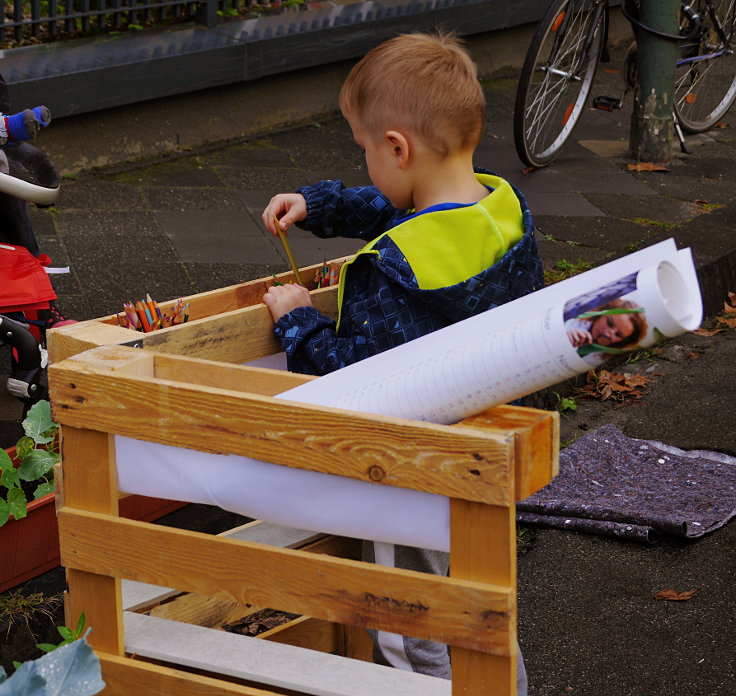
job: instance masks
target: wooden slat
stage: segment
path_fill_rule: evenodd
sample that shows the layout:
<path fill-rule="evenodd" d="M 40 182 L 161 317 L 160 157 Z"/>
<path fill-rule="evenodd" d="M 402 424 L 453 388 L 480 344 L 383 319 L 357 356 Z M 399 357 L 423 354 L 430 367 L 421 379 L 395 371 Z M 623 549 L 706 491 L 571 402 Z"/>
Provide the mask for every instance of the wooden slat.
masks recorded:
<path fill-rule="evenodd" d="M 290 645 L 316 651 L 334 653 L 338 648 L 336 639 L 337 625 L 331 622 L 306 616 L 301 616 L 281 626 L 277 627 L 256 636 L 260 640 L 266 640 L 276 643 Z"/>
<path fill-rule="evenodd" d="M 204 451 L 233 453 L 279 464 L 455 497 L 502 504 L 508 502 L 514 441 L 512 436 L 475 429 L 445 426 L 308 405 L 279 399 L 106 372 L 88 363 L 91 356 L 98 364 L 104 356 L 122 354 L 136 349 L 106 346 L 49 367 L 49 381 L 55 396 L 54 415 L 60 423 L 82 428 L 98 429 L 124 436 Z"/>
<path fill-rule="evenodd" d="M 287 645 L 279 645 L 249 637 L 133 614 L 125 614 L 126 649 L 143 657 L 221 673 L 235 678 L 267 684 L 316 696 L 375 696 L 380 693 L 395 696 L 450 696 L 450 684 L 446 680 Z"/>
<path fill-rule="evenodd" d="M 513 434 L 515 441 L 515 500 L 524 500 L 538 490 L 547 485 L 558 472 L 559 450 L 559 412 L 505 405 L 502 405 L 463 420 L 459 425 L 466 427 L 476 427 L 487 432 L 493 432 Z"/>
<path fill-rule="evenodd" d="M 508 652 L 509 611 L 514 601 L 511 589 L 396 569 L 294 550 L 269 547 L 76 510 L 66 507 L 59 512 L 59 533 L 65 540 L 62 550 L 62 563 L 67 567 L 159 585 L 170 585 L 184 591 L 226 597 L 245 604 L 269 607 L 358 626 L 368 626 L 418 637 L 432 637 L 447 643 L 503 654 Z"/>
<path fill-rule="evenodd" d="M 62 467 L 62 476 L 64 483 L 64 505 L 59 512 L 63 513 L 66 505 L 75 505 L 113 515 L 118 513 L 117 485 L 115 471 L 114 449 L 111 436 L 106 433 L 66 428 L 62 435 L 62 458 L 74 462 L 74 466 Z M 81 614 L 85 612 L 87 625 L 96 628 L 90 640 L 93 647 L 122 655 L 123 645 L 122 620 L 122 598 L 120 580 L 113 577 L 86 572 L 80 569 L 67 568 L 68 591 L 65 596 L 65 625 L 76 626 Z M 60 535 L 62 554 L 66 538 Z"/>
<path fill-rule="evenodd" d="M 514 508 L 486 505 L 460 500 L 452 500 L 450 509 L 451 537 L 450 576 L 508 587 L 512 593 L 512 602 L 509 608 L 509 631 L 505 636 L 507 641 L 502 654 L 491 654 L 472 649 L 452 648 L 453 696 L 466 696 L 470 694 L 493 694 L 497 696 L 511 696 L 516 694 L 516 580 L 515 517 Z"/>
<path fill-rule="evenodd" d="M 203 386 L 257 394 L 264 396 L 273 396 L 317 378 L 316 377 L 255 367 L 238 366 L 205 359 L 181 356 L 171 356 L 164 354 L 155 354 L 155 374 L 157 378 L 167 380 Z"/>
<path fill-rule="evenodd" d="M 229 682 L 224 680 L 191 673 L 176 669 L 119 656 L 102 651 L 96 651 L 101 666 L 103 679 L 106 685 L 105 689 L 101 692 L 102 696 L 162 696 L 166 695 L 185 696 L 272 696 L 275 692 Z"/>
<path fill-rule="evenodd" d="M 188 340 L 177 337 L 182 330 L 190 338 L 200 330 L 188 333 L 187 323 L 148 334 L 130 331 L 119 326 L 115 314 L 98 319 L 90 320 L 54 329 L 48 332 L 49 359 L 52 364 L 94 347 L 124 343 L 139 338 L 144 345 L 148 342 L 158 350 L 166 350 L 165 346 L 170 344 L 172 352 L 179 352 Z M 268 286 L 273 283 L 273 277 L 265 277 L 243 283 L 181 298 L 188 304 L 191 322 L 262 304 L 262 298 Z M 313 304 L 323 313 L 335 317 L 337 312 L 337 286 L 316 290 L 312 281 L 315 271 L 324 264 L 315 264 L 303 269 L 307 285 L 312 291 Z M 264 329 L 264 337 L 267 344 L 273 324 L 264 312 L 265 307 L 261 306 L 257 311 L 258 319 L 256 323 Z M 236 353 L 238 348 L 229 345 L 242 337 L 239 330 L 231 336 L 220 336 Z M 289 271 L 275 276 L 283 283 L 294 281 L 293 273 Z M 328 265 L 338 270 L 349 257 L 329 261 Z M 163 312 L 174 306 L 176 300 L 158 302 Z M 256 355 L 246 352 L 250 357 L 231 362 L 244 362 L 264 354 Z"/>

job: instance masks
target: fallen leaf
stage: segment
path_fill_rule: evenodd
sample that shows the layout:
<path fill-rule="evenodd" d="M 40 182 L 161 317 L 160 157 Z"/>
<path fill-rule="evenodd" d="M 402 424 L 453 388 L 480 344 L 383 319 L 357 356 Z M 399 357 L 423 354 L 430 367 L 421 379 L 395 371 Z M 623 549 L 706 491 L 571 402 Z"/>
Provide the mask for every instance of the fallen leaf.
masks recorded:
<path fill-rule="evenodd" d="M 719 316 L 715 318 L 718 322 L 726 325 L 731 328 L 736 328 L 736 317 L 723 317 Z"/>
<path fill-rule="evenodd" d="M 685 601 L 690 599 L 697 593 L 698 589 L 693 589 L 685 591 L 678 591 L 671 589 L 664 589 L 657 592 L 654 596 L 655 599 L 659 599 L 673 601 Z"/>
<path fill-rule="evenodd" d="M 528 175 L 528 174 L 533 172 L 537 170 L 536 169 L 535 167 L 527 167 L 523 169 L 522 170 L 522 175 Z"/>
<path fill-rule="evenodd" d="M 726 122 L 716 122 L 718 123 L 714 124 L 713 128 L 723 129 L 724 128 L 730 128 L 730 124 Z"/>
<path fill-rule="evenodd" d="M 690 351 L 688 354 L 690 358 L 695 359 L 699 358 L 700 356 L 700 354 L 694 351 Z"/>
<path fill-rule="evenodd" d="M 628 170 L 633 171 L 639 171 L 668 172 L 671 170 L 662 164 L 659 164 L 651 162 L 642 162 L 634 164 L 627 164 Z"/>
<path fill-rule="evenodd" d="M 707 200 L 701 199 L 695 199 L 694 202 L 701 205 L 707 205 L 709 202 Z"/>
<path fill-rule="evenodd" d="M 699 328 L 690 332 L 696 335 L 706 337 L 710 337 L 722 331 L 722 329 L 706 330 L 708 329 Z"/>

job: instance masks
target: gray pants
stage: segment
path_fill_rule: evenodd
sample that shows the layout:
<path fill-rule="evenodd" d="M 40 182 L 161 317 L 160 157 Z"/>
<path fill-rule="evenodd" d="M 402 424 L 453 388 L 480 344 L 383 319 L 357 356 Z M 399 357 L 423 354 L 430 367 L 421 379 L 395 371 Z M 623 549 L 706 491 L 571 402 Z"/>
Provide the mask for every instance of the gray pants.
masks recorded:
<path fill-rule="evenodd" d="M 373 644 L 373 658 L 376 663 L 447 679 L 451 678 L 450 658 L 448 646 L 442 643 L 403 636 L 389 632 L 369 630 Z M 363 545 L 363 560 L 393 567 L 447 576 L 449 568 L 449 554 L 441 552 L 383 543 L 366 541 Z M 527 696 L 527 677 L 522 656 L 519 649 L 517 663 L 517 696 Z"/>

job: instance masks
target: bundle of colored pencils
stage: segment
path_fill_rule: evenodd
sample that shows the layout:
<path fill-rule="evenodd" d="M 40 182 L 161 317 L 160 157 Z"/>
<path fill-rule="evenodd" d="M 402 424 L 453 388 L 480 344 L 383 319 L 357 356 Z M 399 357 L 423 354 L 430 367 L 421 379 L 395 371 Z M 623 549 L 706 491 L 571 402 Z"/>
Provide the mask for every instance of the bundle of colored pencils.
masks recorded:
<path fill-rule="evenodd" d="M 122 327 L 144 332 L 150 332 L 158 329 L 178 325 L 189 320 L 189 304 L 180 299 L 165 313 L 161 311 L 157 303 L 147 294 L 145 300 L 124 303 L 124 311 L 116 315 L 119 323 Z"/>
<path fill-rule="evenodd" d="M 323 266 L 317 269 L 314 280 L 317 288 L 332 286 L 337 284 L 339 280 L 339 272 L 333 267 L 328 266 L 326 261 Z"/>

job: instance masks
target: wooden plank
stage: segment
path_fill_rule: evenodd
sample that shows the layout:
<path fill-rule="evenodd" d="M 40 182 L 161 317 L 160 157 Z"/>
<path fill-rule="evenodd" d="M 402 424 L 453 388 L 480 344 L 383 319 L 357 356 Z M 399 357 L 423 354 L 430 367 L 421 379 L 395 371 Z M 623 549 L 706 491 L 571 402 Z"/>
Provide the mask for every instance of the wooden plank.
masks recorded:
<path fill-rule="evenodd" d="M 157 336 L 150 344 L 160 351 L 170 342 L 173 352 L 177 352 L 185 341 L 175 336 L 189 323 L 147 334 L 132 331 L 119 326 L 115 314 L 50 330 L 48 334 L 49 359 L 52 364 L 94 347 L 124 343 L 140 338 L 144 344 L 152 337 Z M 189 313 L 191 322 L 262 304 L 262 298 L 268 286 L 273 283 L 273 277 L 266 277 L 182 298 L 185 303 L 189 303 Z M 337 286 L 315 290 L 312 279 L 316 270 L 324 264 L 314 264 L 303 269 L 307 284 L 312 292 L 313 303 L 323 313 L 335 317 L 337 313 Z M 262 327 L 266 341 L 272 332 L 273 323 L 268 322 L 261 306 L 258 311 L 258 324 Z M 328 265 L 338 270 L 350 256 L 329 261 Z M 276 276 L 282 283 L 291 282 L 295 279 L 290 271 Z M 163 312 L 168 310 L 175 305 L 176 300 L 158 302 Z M 174 338 L 168 338 L 169 334 L 174 334 Z M 244 362 L 250 358 L 234 362 Z"/>
<path fill-rule="evenodd" d="M 506 405 L 502 405 L 463 420 L 459 425 L 466 427 L 476 427 L 486 431 L 513 434 L 515 441 L 515 500 L 523 500 L 549 483 L 558 472 L 559 460 L 559 413 L 555 411 L 546 411 L 537 409 Z"/>
<path fill-rule="evenodd" d="M 511 453 L 515 444 L 512 436 L 472 428 L 454 427 L 316 406 L 233 391 L 111 373 L 89 364 L 90 355 L 96 359 L 136 349 L 108 346 L 72 358 L 49 368 L 50 385 L 55 397 L 55 416 L 60 423 L 82 428 L 92 428 L 129 437 L 210 452 L 226 452 L 303 469 L 331 473 L 362 480 L 484 502 L 506 504 L 513 467 Z"/>
<path fill-rule="evenodd" d="M 155 374 L 157 378 L 167 380 L 262 395 L 263 396 L 273 396 L 317 378 L 311 376 L 262 368 L 227 364 L 205 359 L 182 356 L 171 356 L 164 354 L 155 354 Z"/>
<path fill-rule="evenodd" d="M 289 622 L 258 635 L 258 639 L 271 641 L 275 643 L 286 644 L 311 650 L 322 652 L 334 653 L 337 649 L 336 639 L 337 625 L 331 622 L 306 616 L 301 616 Z"/>
<path fill-rule="evenodd" d="M 106 433 L 65 428 L 62 435 L 62 476 L 64 483 L 64 505 L 60 510 L 61 514 L 70 504 L 113 515 L 118 514 L 118 504 L 114 452 L 111 436 Z M 65 620 L 67 626 L 76 626 L 82 613 L 86 614 L 86 624 L 94 628 L 89 641 L 93 647 L 117 654 L 123 654 L 123 637 L 121 616 L 122 600 L 120 581 L 113 577 L 86 572 L 79 569 L 67 568 L 68 591 L 65 596 Z M 62 553 L 70 535 L 60 531 L 59 536 Z"/>
<path fill-rule="evenodd" d="M 298 548 L 315 553 L 322 553 L 360 560 L 360 540 L 322 534 L 262 522 L 256 520 L 218 534 L 236 540 L 247 541 L 285 548 Z M 212 598 L 201 595 L 188 595 L 169 587 L 164 587 L 123 579 L 122 584 L 122 606 L 126 611 L 149 611 L 165 602 L 168 607 L 175 605 L 186 596 L 189 614 L 180 613 L 176 620 L 195 623 L 200 610 L 194 597 L 198 597 L 202 604 L 210 605 L 210 612 L 214 611 Z M 243 611 L 238 618 L 262 609 L 239 605 Z M 165 612 L 158 614 L 170 619 Z M 230 605 L 229 600 L 222 600 L 225 604 Z"/>
<path fill-rule="evenodd" d="M 234 683 L 206 676 L 191 673 L 169 667 L 149 663 L 100 651 L 96 651 L 101 667 L 103 679 L 106 685 L 105 689 L 101 692 L 102 696 L 159 696 L 171 694 L 178 696 L 272 696 L 274 692 Z"/>
<path fill-rule="evenodd" d="M 491 583 L 509 588 L 512 593 L 512 601 L 508 611 L 509 631 L 506 635 L 507 642 L 501 655 L 473 649 L 452 648 L 453 696 L 468 696 L 472 694 L 493 694 L 497 696 L 516 695 L 516 598 L 515 512 L 513 506 L 506 507 L 486 505 L 462 500 L 452 500 L 450 509 L 451 521 L 451 538 L 450 571 L 452 577 Z"/>
<path fill-rule="evenodd" d="M 82 352 L 101 345 L 118 344 L 129 341 L 136 337 L 136 332 L 118 326 L 95 321 L 77 323 L 47 331 L 49 363 L 55 363 Z"/>
<path fill-rule="evenodd" d="M 501 654 L 508 653 L 508 634 L 513 591 L 508 588 L 384 567 L 290 549 L 281 549 L 66 508 L 59 513 L 59 529 L 68 540 L 62 550 L 62 562 L 66 567 L 160 585 L 171 585 L 183 591 L 230 598 L 241 603 L 276 608 L 289 612 L 359 626 L 368 626 L 418 637 L 431 637 L 448 643 Z"/>
<path fill-rule="evenodd" d="M 301 648 L 194 626 L 190 626 L 155 618 L 125 613 L 126 650 L 143 657 L 221 673 L 230 677 L 268 684 L 280 689 L 288 689 L 316 696 L 375 696 L 380 693 L 395 696 L 449 696 L 451 684 L 446 680 Z"/>

